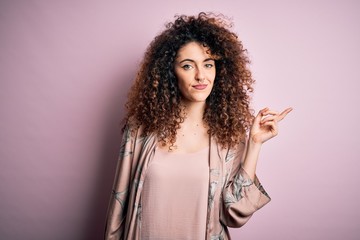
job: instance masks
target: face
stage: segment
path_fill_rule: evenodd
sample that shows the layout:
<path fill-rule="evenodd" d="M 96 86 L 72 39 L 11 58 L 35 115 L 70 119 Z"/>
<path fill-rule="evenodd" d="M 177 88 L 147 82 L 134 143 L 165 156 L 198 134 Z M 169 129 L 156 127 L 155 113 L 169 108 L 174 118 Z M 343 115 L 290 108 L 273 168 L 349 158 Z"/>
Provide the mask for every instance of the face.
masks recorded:
<path fill-rule="evenodd" d="M 190 42 L 185 45 L 179 49 L 175 62 L 174 71 L 178 81 L 178 85 L 184 101 L 189 103 L 194 102 L 205 102 L 207 98 L 210 94 L 212 89 L 216 73 L 215 60 L 207 52 L 209 49 L 205 47 L 201 44 L 196 42 Z"/>

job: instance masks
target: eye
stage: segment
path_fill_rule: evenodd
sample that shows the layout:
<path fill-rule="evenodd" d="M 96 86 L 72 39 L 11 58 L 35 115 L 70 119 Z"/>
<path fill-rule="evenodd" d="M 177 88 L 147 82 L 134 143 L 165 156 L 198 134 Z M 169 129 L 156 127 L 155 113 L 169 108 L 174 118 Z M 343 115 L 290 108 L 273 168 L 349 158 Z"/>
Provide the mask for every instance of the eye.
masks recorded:
<path fill-rule="evenodd" d="M 181 67 L 185 70 L 189 70 L 193 68 L 194 67 L 188 64 L 186 64 Z"/>
<path fill-rule="evenodd" d="M 206 66 L 204 67 L 208 68 L 212 68 L 214 65 L 209 63 L 204 65 Z"/>

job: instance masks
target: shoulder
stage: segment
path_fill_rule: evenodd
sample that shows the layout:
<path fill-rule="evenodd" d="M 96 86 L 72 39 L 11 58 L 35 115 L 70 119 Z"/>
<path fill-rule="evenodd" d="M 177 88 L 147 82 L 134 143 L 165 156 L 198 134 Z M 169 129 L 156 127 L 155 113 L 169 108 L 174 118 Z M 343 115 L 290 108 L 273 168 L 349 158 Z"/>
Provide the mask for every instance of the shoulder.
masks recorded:
<path fill-rule="evenodd" d="M 141 132 L 142 127 L 141 126 L 141 125 L 137 123 L 134 119 L 128 119 L 124 124 L 123 128 L 122 128 L 124 136 L 134 137 L 137 136 L 139 131 Z"/>
<path fill-rule="evenodd" d="M 143 140 L 149 139 L 156 138 L 156 134 L 152 134 L 146 133 L 144 129 L 145 129 L 143 125 L 141 125 L 134 121 L 127 121 L 124 126 L 123 129 L 123 138 L 125 138 L 134 142 L 145 141 Z"/>
<path fill-rule="evenodd" d="M 228 149 L 227 156 L 226 155 L 227 161 L 237 159 L 241 159 L 243 156 L 246 150 L 246 142 L 247 144 L 246 138 L 243 138 L 234 146 Z"/>

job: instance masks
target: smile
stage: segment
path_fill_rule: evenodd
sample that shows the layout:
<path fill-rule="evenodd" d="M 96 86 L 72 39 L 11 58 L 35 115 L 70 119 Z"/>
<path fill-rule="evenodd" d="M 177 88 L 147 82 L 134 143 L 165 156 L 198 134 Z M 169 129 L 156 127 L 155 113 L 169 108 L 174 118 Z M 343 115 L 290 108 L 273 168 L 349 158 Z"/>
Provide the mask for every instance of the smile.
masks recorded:
<path fill-rule="evenodd" d="M 194 88 L 198 90 L 202 90 L 206 88 L 207 86 L 207 84 L 199 84 L 197 85 L 193 85 L 193 89 Z"/>

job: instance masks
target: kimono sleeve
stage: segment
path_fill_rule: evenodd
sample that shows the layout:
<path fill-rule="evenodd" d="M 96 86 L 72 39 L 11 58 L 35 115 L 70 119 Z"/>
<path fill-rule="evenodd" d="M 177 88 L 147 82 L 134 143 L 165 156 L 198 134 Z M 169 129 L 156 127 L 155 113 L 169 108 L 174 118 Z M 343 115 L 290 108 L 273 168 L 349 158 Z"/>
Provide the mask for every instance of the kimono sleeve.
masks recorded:
<path fill-rule="evenodd" d="M 112 193 L 110 200 L 107 216 L 105 231 L 105 240 L 116 239 L 123 239 L 128 200 L 131 177 L 132 160 L 133 154 L 134 142 L 135 140 L 133 136 L 134 135 L 129 127 L 126 127 L 124 131 L 123 136 L 116 172 Z"/>
<path fill-rule="evenodd" d="M 240 227 L 248 221 L 254 212 L 261 208 L 271 200 L 269 196 L 264 189 L 256 175 L 253 182 L 251 179 L 242 167 L 242 161 L 244 157 L 246 147 L 244 143 L 241 143 L 236 149 L 230 150 L 227 157 L 233 158 L 232 168 L 226 185 L 222 194 L 223 203 L 222 201 L 221 221 L 226 225 L 230 227 Z"/>

